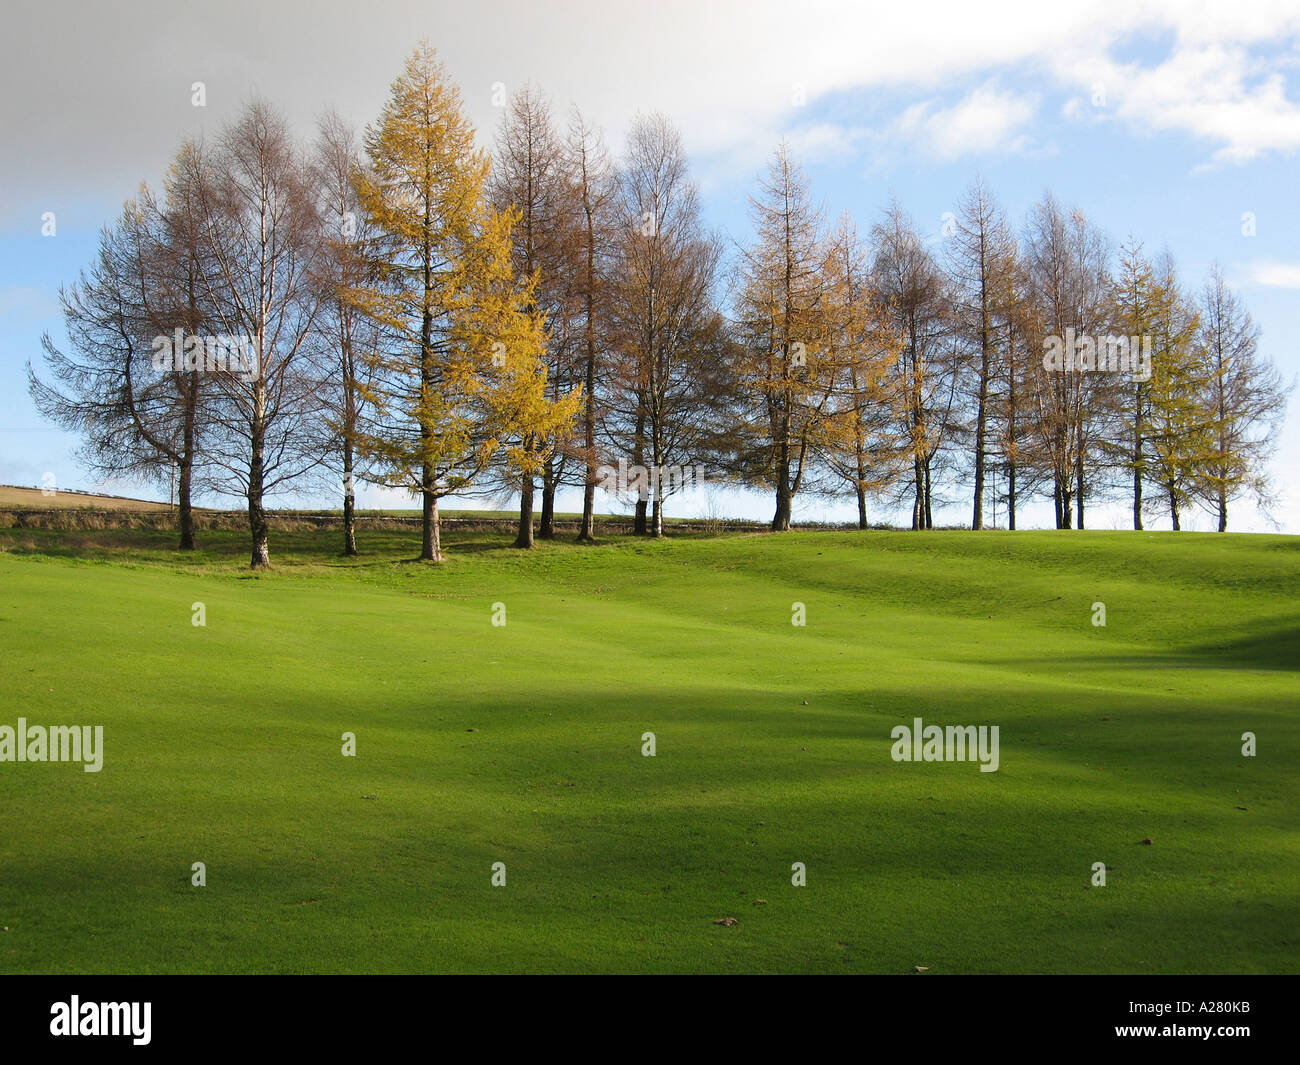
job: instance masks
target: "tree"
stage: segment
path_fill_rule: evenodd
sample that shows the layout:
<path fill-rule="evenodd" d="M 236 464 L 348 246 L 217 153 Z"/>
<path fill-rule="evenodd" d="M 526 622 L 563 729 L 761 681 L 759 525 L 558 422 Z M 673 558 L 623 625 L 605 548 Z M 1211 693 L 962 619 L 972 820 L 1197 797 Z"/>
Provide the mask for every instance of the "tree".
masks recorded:
<path fill-rule="evenodd" d="M 501 450 L 522 477 L 535 475 L 544 454 L 519 442 L 555 436 L 571 419 L 582 397 L 579 390 L 557 403 L 547 400 L 543 322 L 531 307 L 536 279 L 516 280 L 511 261 L 511 230 L 518 214 L 493 212 L 485 199 L 489 160 L 474 144 L 474 132 L 463 113 L 461 99 L 429 45 L 422 45 L 407 61 L 377 122 L 364 136 L 370 169 L 357 175 L 357 195 L 375 234 L 365 247 L 376 281 L 353 289 L 348 298 L 381 327 L 380 344 L 368 361 L 374 376 L 373 413 L 357 442 L 380 483 L 420 493 L 422 501 L 422 560 L 442 561 L 438 500 L 475 484 Z"/>
<path fill-rule="evenodd" d="M 325 410 L 322 389 L 309 361 L 325 296 L 319 284 L 325 239 L 307 161 L 301 156 L 282 116 L 265 101 L 255 100 L 223 131 L 207 164 L 193 175 L 202 218 L 200 230 L 203 254 L 211 261 L 204 295 L 209 329 L 229 343 L 247 346 L 252 358 L 247 372 L 220 376 L 220 445 L 212 449 L 212 463 L 220 469 L 219 488 L 246 497 L 253 569 L 270 565 L 266 496 L 291 484 L 323 463 L 314 432 Z"/>
<path fill-rule="evenodd" d="M 1000 344 L 999 320 L 1006 317 L 1006 301 L 1009 294 L 1015 243 L 1004 215 L 984 183 L 978 179 L 968 190 L 956 214 L 952 271 L 957 298 L 956 331 L 974 360 L 972 405 L 975 423 L 972 460 L 974 485 L 972 529 L 982 529 L 987 457 L 990 447 L 989 420 L 990 388 L 995 375 L 1002 369 L 1006 355 Z"/>
<path fill-rule="evenodd" d="M 945 278 L 917 232 L 912 220 L 895 201 L 872 231 L 876 274 L 880 291 L 901 342 L 894 370 L 898 417 L 912 477 L 908 491 L 912 496 L 912 530 L 932 528 L 934 467 L 952 427 L 953 402 L 956 391 L 956 372 L 950 345 L 950 299 Z"/>
<path fill-rule="evenodd" d="M 90 469 L 105 475 L 142 475 L 155 480 L 174 470 L 178 475 L 179 549 L 194 550 L 195 534 L 192 499 L 202 461 L 204 439 L 212 427 L 213 375 L 206 374 L 196 354 L 194 341 L 204 329 L 205 264 L 200 254 L 198 213 L 191 176 L 201 165 L 201 150 L 191 143 L 180 150 L 164 182 L 165 198 L 161 204 L 147 187 L 126 204 L 117 222 L 102 230 L 96 262 L 73 286 L 59 290 L 70 349 L 64 353 L 47 334 L 41 338 L 48 365 L 59 386 L 42 381 L 28 364 L 29 392 L 42 416 L 85 437 L 80 456 Z"/>
<path fill-rule="evenodd" d="M 992 437 L 992 448 L 1005 479 L 1005 491 L 1001 498 L 1006 502 L 1007 529 L 1016 530 L 1018 503 L 1032 495 L 1038 486 L 1042 464 L 1033 446 L 1037 433 L 1034 402 L 1035 383 L 1041 379 L 1042 330 L 1031 298 L 1032 286 L 1019 249 L 1013 246 L 1010 260 L 997 300 L 1000 311 L 999 333 L 1003 361 L 994 374 L 994 390 L 990 400 L 990 418 L 995 428 Z M 995 509 L 1000 497 L 994 492 Z"/>
<path fill-rule="evenodd" d="M 690 179 L 680 135 L 662 115 L 637 117 L 629 134 L 621 187 L 617 269 L 613 295 L 615 352 L 620 395 L 615 428 L 634 465 L 648 469 L 647 483 L 638 489 L 636 532 L 662 537 L 664 498 L 684 486 L 681 479 L 666 476 L 671 469 L 695 463 L 696 449 L 706 445 L 721 372 L 726 368 L 716 357 L 724 338 L 724 324 L 711 299 L 721 251 L 718 240 L 703 229 L 697 188 Z"/>
<path fill-rule="evenodd" d="M 1285 411 L 1287 392 L 1275 367 L 1258 352 L 1260 332 L 1240 298 L 1226 283 L 1218 266 L 1214 266 L 1201 294 L 1199 347 L 1207 363 L 1205 406 L 1211 418 L 1211 447 L 1197 493 L 1216 515 L 1220 533 L 1228 528 L 1228 504 L 1246 492 L 1252 492 L 1261 505 L 1267 505 L 1268 489 L 1264 466 L 1275 445 L 1275 435 Z"/>
<path fill-rule="evenodd" d="M 1049 193 L 1030 213 L 1024 247 L 1038 319 L 1045 337 L 1092 336 L 1106 332 L 1109 251 L 1107 239 L 1077 210 L 1066 212 Z M 1101 426 L 1114 380 L 1088 371 L 1076 364 L 1058 371 L 1036 375 L 1035 399 L 1040 450 L 1051 474 L 1057 529 L 1070 528 L 1073 521 L 1082 529 L 1086 496 L 1095 483 L 1093 474 L 1094 446 L 1106 438 Z"/>
<path fill-rule="evenodd" d="M 610 305 L 613 282 L 618 182 L 602 138 L 576 108 L 572 111 L 566 144 L 567 170 L 578 202 L 577 246 L 577 270 L 573 280 L 579 308 L 580 360 L 583 375 L 582 448 L 580 454 L 584 471 L 583 515 L 578 540 L 588 542 L 595 540 L 594 508 L 599 460 L 596 444 L 596 425 L 603 409 L 604 375 L 610 361 L 608 350 L 612 316 Z"/>
<path fill-rule="evenodd" d="M 1173 259 L 1166 251 L 1160 262 L 1156 277 L 1157 309 L 1151 359 L 1151 379 L 1148 385 L 1147 435 L 1150 456 L 1145 468 L 1161 488 L 1168 503 L 1172 529 L 1181 530 L 1181 511 L 1192 499 L 1196 484 L 1206 468 L 1212 448 L 1211 416 L 1206 407 L 1208 376 L 1197 344 L 1199 321 L 1193 301 L 1180 288 Z"/>
<path fill-rule="evenodd" d="M 887 308 L 873 283 L 867 251 L 848 212 L 841 216 L 830 236 L 827 261 L 828 307 L 832 317 L 827 343 L 841 355 L 835 360 L 843 364 L 843 378 L 837 386 L 835 402 L 844 423 L 836 438 L 840 445 L 827 448 L 826 457 L 831 470 L 852 489 L 857 503 L 859 529 L 868 528 L 867 499 L 895 482 L 904 470 L 907 449 L 897 428 L 899 394 L 893 372 L 902 342 L 892 326 Z"/>
<path fill-rule="evenodd" d="M 742 256 L 737 314 L 742 353 L 738 376 L 750 403 L 747 421 L 755 444 L 746 460 L 749 481 L 767 486 L 776 495 L 772 531 L 790 530 L 794 497 L 813 480 L 842 421 L 833 402 L 845 355 L 830 344 L 833 318 L 828 313 L 827 255 L 822 214 L 811 202 L 807 180 L 783 144 L 775 152 L 750 206 L 757 240 Z"/>
<path fill-rule="evenodd" d="M 578 376 L 577 291 L 579 206 L 567 168 L 569 160 L 554 125 L 549 101 L 529 85 L 512 95 L 498 133 L 494 164 L 488 184 L 489 198 L 498 213 L 514 208 L 519 217 L 511 232 L 514 268 L 523 278 L 535 279 L 529 311 L 540 314 L 546 327 L 545 362 L 553 399 L 571 390 Z M 533 456 L 527 465 L 543 471 L 542 538 L 554 536 L 554 499 L 563 463 L 563 438 L 551 440 L 529 433 L 518 446 Z M 534 475 L 525 471 L 520 488 L 520 516 L 516 548 L 533 547 Z"/>
<path fill-rule="evenodd" d="M 1153 481 L 1165 490 L 1175 528 L 1184 483 L 1198 461 L 1191 457 L 1192 445 L 1180 438 L 1190 430 L 1200 431 L 1192 406 L 1195 396 L 1183 394 L 1183 389 L 1194 387 L 1190 365 L 1197 322 L 1178 290 L 1171 264 L 1167 260 L 1160 271 L 1143 255 L 1141 243 L 1131 241 L 1121 247 L 1119 269 L 1112 298 L 1115 322 L 1123 335 L 1143 351 L 1148 372 L 1131 374 L 1118 410 L 1118 434 L 1127 441 L 1125 467 L 1131 475 L 1134 530 L 1142 530 L 1149 501 L 1144 494 L 1144 484 Z"/>
<path fill-rule="evenodd" d="M 355 189 L 355 175 L 361 164 L 354 131 L 334 112 L 320 119 L 315 152 L 313 177 L 318 189 L 325 244 L 320 281 L 324 291 L 320 326 L 327 352 L 325 376 L 336 386 L 328 390 L 329 426 L 335 436 L 330 445 L 337 450 L 343 491 L 344 554 L 357 556 L 355 529 L 355 492 L 357 476 L 357 447 L 367 395 L 366 354 L 374 350 L 378 338 L 374 321 L 363 316 L 346 293 L 366 283 L 368 266 L 361 251 L 368 237 Z"/>

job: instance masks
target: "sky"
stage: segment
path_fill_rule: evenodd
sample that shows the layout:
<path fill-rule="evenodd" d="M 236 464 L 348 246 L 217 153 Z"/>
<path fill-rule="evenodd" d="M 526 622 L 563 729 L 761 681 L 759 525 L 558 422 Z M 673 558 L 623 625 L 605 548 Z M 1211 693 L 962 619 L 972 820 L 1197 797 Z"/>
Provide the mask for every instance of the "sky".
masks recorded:
<path fill-rule="evenodd" d="M 82 3 L 6 0 L 0 48 L 0 483 L 38 486 L 51 473 L 57 486 L 159 497 L 150 486 L 94 482 L 77 466 L 74 437 L 43 424 L 27 396 L 25 364 L 41 367 L 41 334 L 64 343 L 57 292 L 93 260 L 99 230 L 145 182 L 156 186 L 182 139 L 216 134 L 255 93 L 277 104 L 306 139 L 321 112 L 334 108 L 359 128 L 375 119 L 407 54 L 426 37 L 459 87 L 485 148 L 501 119 L 500 96 L 529 82 L 550 96 L 559 116 L 576 104 L 616 150 L 636 113 L 662 111 L 681 129 L 708 222 L 735 248 L 749 240 L 748 202 L 766 160 L 783 139 L 804 167 L 829 222 L 848 210 L 864 232 L 896 197 L 943 255 L 943 218 L 979 174 L 1017 226 L 1046 191 L 1082 210 L 1117 243 L 1137 239 L 1151 254 L 1170 249 L 1186 286 L 1197 290 L 1216 261 L 1262 328 L 1262 348 L 1291 383 L 1300 375 L 1300 3 L 1263 0 L 965 4 L 916 0 L 906 3 L 677 2 L 371 2 Z M 1268 515 L 1242 500 L 1229 511 L 1233 530 L 1300 532 L 1300 399 L 1294 391 L 1270 471 L 1277 501 Z M 667 514 L 771 518 L 767 494 L 705 488 L 669 500 Z M 852 503 L 796 500 L 795 520 L 851 520 Z M 969 521 L 969 492 L 951 485 L 935 524 Z M 1092 528 L 1123 528 L 1131 520 L 1122 499 L 1090 509 Z M 1020 527 L 1050 526 L 1049 498 L 1022 510 Z M 365 487 L 360 506 L 411 505 L 406 500 Z M 908 515 L 877 504 L 872 521 L 906 521 Z M 319 496 L 287 498 L 282 505 L 337 505 Z M 1194 514 L 1183 528 L 1213 529 L 1210 515 Z M 559 509 L 581 509 L 576 491 L 560 497 Z M 620 510 L 614 499 L 598 499 L 599 509 Z"/>

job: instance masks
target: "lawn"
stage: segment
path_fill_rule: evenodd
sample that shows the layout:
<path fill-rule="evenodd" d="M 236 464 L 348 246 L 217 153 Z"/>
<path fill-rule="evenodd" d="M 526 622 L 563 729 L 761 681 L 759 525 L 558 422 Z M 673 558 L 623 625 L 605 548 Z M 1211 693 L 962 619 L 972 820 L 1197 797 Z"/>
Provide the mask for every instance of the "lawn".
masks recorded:
<path fill-rule="evenodd" d="M 1300 539 L 1282 536 L 1095 532 L 688 534 L 658 543 L 618 535 L 593 547 L 558 541 L 518 553 L 503 532 L 448 532 L 444 566 L 417 563 L 418 530 L 362 533 L 363 558 L 341 559 L 337 530 L 273 534 L 273 572 L 248 574 L 246 536 L 212 531 L 192 558 L 172 553 L 170 532 L 0 530 L 0 643 L 6 691 L 0 723 L 104 725 L 103 771 L 62 763 L 0 763 L 0 972 L 633 972 L 1138 973 L 1300 972 Z M 891 760 L 891 730 L 918 717 L 927 724 L 999 726 L 1001 766 Z M 205 862 L 207 886 L 191 885 L 193 862 Z M 1245 731 L 1256 733 L 1258 755 L 1242 756 Z M 804 862 L 807 886 L 792 885 L 792 863 Z M 1105 602 L 1107 626 L 1092 625 L 1094 602 Z M 341 754 L 344 732 L 356 734 L 356 756 Z M 656 756 L 642 756 L 644 732 L 655 733 Z M 1108 866 L 1106 886 L 1092 886 L 1096 862 Z M 791 625 L 793 604 L 804 603 L 806 626 Z"/>

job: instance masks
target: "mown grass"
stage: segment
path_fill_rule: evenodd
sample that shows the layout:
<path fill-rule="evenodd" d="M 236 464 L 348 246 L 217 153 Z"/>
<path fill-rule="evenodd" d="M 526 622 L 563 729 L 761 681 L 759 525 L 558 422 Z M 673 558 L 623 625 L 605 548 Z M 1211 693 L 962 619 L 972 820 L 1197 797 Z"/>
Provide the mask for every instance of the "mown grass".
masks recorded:
<path fill-rule="evenodd" d="M 97 775 L 68 764 L 0 764 L 0 972 L 638 971 L 931 972 L 1294 972 L 1300 969 L 1300 720 L 1300 539 L 1278 536 L 1103 533 L 806 533 L 542 543 L 533 553 L 514 552 L 501 532 L 448 533 L 445 565 L 418 564 L 414 531 L 364 533 L 360 560 L 340 558 L 337 530 L 276 533 L 271 574 L 250 575 L 244 535 L 207 532 L 200 553 L 180 557 L 168 532 L 0 530 L 0 641 L 8 690 L 0 723 L 104 724 L 105 766 Z M 927 723 L 999 725 L 1001 766 L 892 762 L 890 730 L 919 716 Z M 194 861 L 207 863 L 207 887 L 190 886 Z M 1242 732 L 1257 734 L 1258 756 L 1242 757 Z M 356 733 L 357 757 L 340 755 L 342 733 Z M 1096 861 L 1110 867 L 1105 888 L 1090 886 Z M 794 861 L 807 864 L 807 887 L 791 886 Z M 657 757 L 641 756 L 643 732 L 656 733 Z M 1090 624 L 1095 601 L 1106 603 L 1107 627 Z M 506 887 L 489 884 L 496 861 L 507 865 Z M 793 603 L 805 603 L 807 626 L 791 625 Z M 204 603 L 206 627 L 191 625 L 193 603 Z M 491 625 L 494 604 L 505 604 L 506 626 Z"/>

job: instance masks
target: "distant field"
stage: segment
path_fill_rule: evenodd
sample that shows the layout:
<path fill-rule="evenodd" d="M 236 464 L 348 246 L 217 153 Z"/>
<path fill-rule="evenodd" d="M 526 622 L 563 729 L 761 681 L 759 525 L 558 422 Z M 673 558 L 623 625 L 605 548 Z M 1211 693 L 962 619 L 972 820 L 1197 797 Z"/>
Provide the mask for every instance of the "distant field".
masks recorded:
<path fill-rule="evenodd" d="M 289 531 L 272 537 L 273 572 L 250 575 L 245 534 L 207 532 L 196 556 L 174 554 L 170 531 L 0 529 L 0 653 L 7 691 L 0 724 L 103 724 L 104 769 L 0 761 L 0 972 L 726 972 L 1137 973 L 1300 972 L 1300 539 L 1282 536 L 1091 532 L 688 534 L 657 543 L 620 535 L 588 548 L 566 539 L 518 553 L 503 532 L 449 530 L 443 567 L 417 563 L 418 530 L 367 532 L 359 560 L 341 558 L 336 530 Z M 927 724 L 1000 726 L 1000 764 L 893 761 L 891 731 L 919 716 Z M 1242 757 L 1245 731 L 1257 735 L 1258 755 Z M 356 734 L 356 757 L 341 756 L 343 733 Z M 192 887 L 192 863 L 202 861 L 208 886 Z M 1105 602 L 1107 626 L 1092 625 L 1093 603 Z M 806 865 L 806 887 L 791 884 L 794 862 Z M 1106 887 L 1091 885 L 1096 862 L 1107 866 Z M 656 734 L 656 756 L 642 756 L 644 733 Z M 505 887 L 490 883 L 495 862 L 506 865 Z"/>
<path fill-rule="evenodd" d="M 87 508 L 142 511 L 168 510 L 170 504 L 129 498 L 59 490 L 48 496 L 39 489 L 0 485 L 0 507 L 44 510 L 62 508 Z"/>
<path fill-rule="evenodd" d="M 84 508 L 113 511 L 167 511 L 173 509 L 170 504 L 133 498 L 63 490 L 47 496 L 38 488 L 0 485 L 0 509 L 46 510 L 69 508 Z M 518 519 L 518 511 L 503 510 L 445 509 L 441 511 L 442 518 L 450 520 L 464 519 L 500 521 Z M 380 509 L 357 509 L 360 517 L 388 517 L 418 519 L 422 513 L 418 507 Z M 301 509 L 297 508 L 279 508 L 271 504 L 272 514 L 302 514 L 335 515 L 341 519 L 342 511 L 338 508 Z M 554 519 L 558 522 L 580 522 L 582 513 L 557 512 Z M 598 520 L 628 520 L 607 514 L 597 514 Z M 232 501 L 227 510 L 240 511 L 236 501 Z M 200 511 L 207 511 L 213 508 L 195 508 Z M 540 514 L 535 520 L 540 523 Z"/>
<path fill-rule="evenodd" d="M 172 509 L 171 504 L 134 498 L 64 490 L 46 496 L 39 488 L 0 485 L 0 508 L 47 509 L 78 507 L 112 510 L 166 511 Z M 518 511 L 502 510 L 444 509 L 441 515 L 446 518 L 518 519 Z M 362 509 L 357 513 L 371 516 L 419 518 L 421 511 L 417 506 L 406 508 L 384 509 Z M 286 508 L 290 513 L 341 514 L 341 509 L 331 508 L 302 510 L 298 508 Z M 554 515 L 557 521 L 581 521 L 582 514 L 565 512 Z M 276 507 L 272 501 L 271 507 L 273 511 L 286 509 Z M 240 510 L 233 502 L 228 509 Z M 597 515 L 605 519 L 610 515 Z"/>

